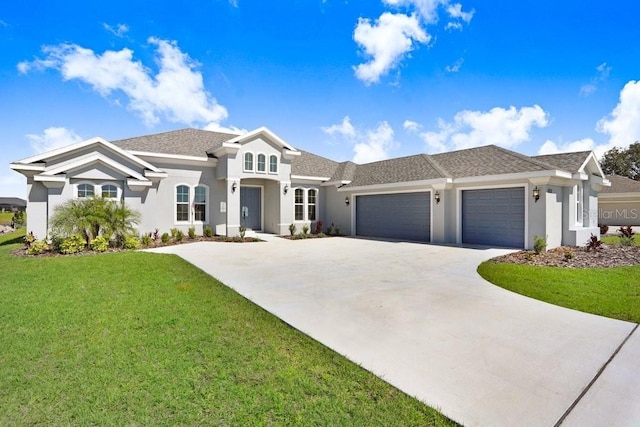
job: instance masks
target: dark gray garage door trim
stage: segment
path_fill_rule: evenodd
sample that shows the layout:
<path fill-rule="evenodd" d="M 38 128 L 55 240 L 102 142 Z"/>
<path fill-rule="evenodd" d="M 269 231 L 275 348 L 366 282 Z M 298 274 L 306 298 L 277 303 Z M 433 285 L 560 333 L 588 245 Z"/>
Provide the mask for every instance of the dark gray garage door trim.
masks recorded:
<path fill-rule="evenodd" d="M 510 189 L 522 189 L 524 196 L 524 220 L 523 243 L 523 247 L 525 248 L 529 247 L 529 240 L 528 236 L 529 232 L 529 198 L 530 190 L 528 184 L 504 185 L 500 185 L 496 185 L 477 187 L 460 187 L 456 189 L 456 211 L 457 219 L 456 242 L 460 244 L 464 243 L 463 228 L 463 192 L 470 190 L 487 190 Z"/>
<path fill-rule="evenodd" d="M 433 228 L 433 215 L 432 190 L 428 189 L 413 189 L 415 190 L 397 191 L 392 192 L 386 191 L 360 193 L 355 193 L 350 196 L 353 208 L 351 212 L 352 230 L 352 234 L 358 236 L 363 235 L 358 229 L 358 222 L 359 214 L 358 212 L 359 198 L 363 196 L 388 196 L 418 194 L 424 195 L 424 200 L 427 205 L 427 209 L 428 221 L 426 225 L 428 227 L 427 236 L 417 237 L 419 235 L 407 235 L 400 237 L 387 237 L 390 238 L 397 238 L 403 240 L 410 240 L 430 242 Z M 378 237 L 385 238 L 385 236 L 374 236 L 372 235 L 368 237 Z"/>

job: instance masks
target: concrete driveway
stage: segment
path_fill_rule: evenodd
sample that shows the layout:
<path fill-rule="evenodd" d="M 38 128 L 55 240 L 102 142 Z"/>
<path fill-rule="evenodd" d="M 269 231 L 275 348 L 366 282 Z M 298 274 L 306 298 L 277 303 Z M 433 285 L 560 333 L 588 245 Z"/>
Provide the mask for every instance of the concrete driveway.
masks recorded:
<path fill-rule="evenodd" d="M 640 332 L 633 334 L 635 324 L 603 318 L 557 307 L 506 291 L 483 280 L 476 273 L 476 266 L 484 260 L 508 252 L 500 249 L 479 249 L 346 238 L 334 238 L 292 241 L 272 237 L 268 243 L 242 244 L 198 243 L 161 248 L 152 251 L 177 254 L 293 326 L 364 367 L 405 392 L 440 410 L 449 417 L 465 425 L 520 425 L 551 426 L 564 418 L 564 425 L 638 425 L 640 421 Z"/>

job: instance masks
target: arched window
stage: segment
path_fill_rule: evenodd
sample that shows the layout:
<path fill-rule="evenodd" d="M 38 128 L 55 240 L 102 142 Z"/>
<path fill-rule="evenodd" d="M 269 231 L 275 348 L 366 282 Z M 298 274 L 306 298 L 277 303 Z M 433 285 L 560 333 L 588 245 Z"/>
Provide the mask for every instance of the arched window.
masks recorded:
<path fill-rule="evenodd" d="M 304 189 L 295 189 L 294 205 L 295 213 L 295 221 L 304 221 Z"/>
<path fill-rule="evenodd" d="M 105 184 L 101 186 L 101 197 L 104 198 L 116 199 L 118 196 L 118 187 L 112 184 Z"/>
<path fill-rule="evenodd" d="M 309 189 L 307 195 L 307 220 L 310 221 L 315 221 L 316 219 L 316 206 L 317 190 L 313 189 Z"/>
<path fill-rule="evenodd" d="M 266 156 L 263 154 L 258 154 L 257 157 L 257 171 L 260 172 L 266 172 Z"/>
<path fill-rule="evenodd" d="M 189 187 L 185 185 L 178 185 L 176 188 L 176 221 L 189 221 L 189 198 L 190 200 L 189 191 Z"/>
<path fill-rule="evenodd" d="M 91 184 L 79 184 L 77 188 L 77 197 L 80 198 L 84 198 L 93 197 L 94 195 L 94 186 Z"/>
<path fill-rule="evenodd" d="M 207 192 L 207 188 L 203 186 L 196 186 L 194 192 L 194 221 L 206 222 L 206 214 Z"/>
<path fill-rule="evenodd" d="M 252 172 L 254 168 L 253 169 L 253 164 L 254 158 L 253 153 L 248 152 L 244 154 L 244 171 L 247 171 Z"/>
<path fill-rule="evenodd" d="M 269 158 L 269 173 L 278 173 L 278 157 L 275 155 L 270 155 Z"/>

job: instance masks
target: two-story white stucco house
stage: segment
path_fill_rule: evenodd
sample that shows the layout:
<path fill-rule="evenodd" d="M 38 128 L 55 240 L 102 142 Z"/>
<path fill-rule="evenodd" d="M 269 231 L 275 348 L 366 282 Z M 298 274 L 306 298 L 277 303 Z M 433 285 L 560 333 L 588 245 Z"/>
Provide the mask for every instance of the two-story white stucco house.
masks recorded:
<path fill-rule="evenodd" d="M 422 154 L 359 165 L 352 162 L 337 162 L 297 149 L 266 128 L 259 128 L 242 136 L 194 129 L 186 129 L 114 141 L 95 138 L 14 162 L 10 167 L 27 177 L 28 229 L 41 239 L 48 235 L 50 218 L 56 206 L 72 198 L 99 196 L 120 200 L 142 213 L 139 232 L 194 227 L 201 233 L 204 225 L 210 225 L 217 235 L 238 235 L 241 224 L 250 230 L 287 235 L 289 225 L 294 222 L 298 227 L 318 221 L 339 226 L 342 234 L 441 243 L 464 243 L 531 249 L 534 236 L 546 237 L 550 248 L 562 245 L 583 245 L 592 233 L 597 235 L 598 192 L 608 184 L 593 152 L 586 152 L 530 157 L 492 145 L 433 155 Z"/>

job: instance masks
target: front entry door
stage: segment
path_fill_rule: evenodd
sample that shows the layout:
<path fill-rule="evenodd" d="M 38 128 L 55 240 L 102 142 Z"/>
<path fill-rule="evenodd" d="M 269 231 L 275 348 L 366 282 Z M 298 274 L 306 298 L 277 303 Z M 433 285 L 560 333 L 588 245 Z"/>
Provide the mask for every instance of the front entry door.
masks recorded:
<path fill-rule="evenodd" d="M 261 217 L 262 219 L 261 206 L 261 187 L 245 187 L 241 186 L 240 190 L 241 220 L 241 224 L 247 228 L 256 231 L 262 230 Z"/>

